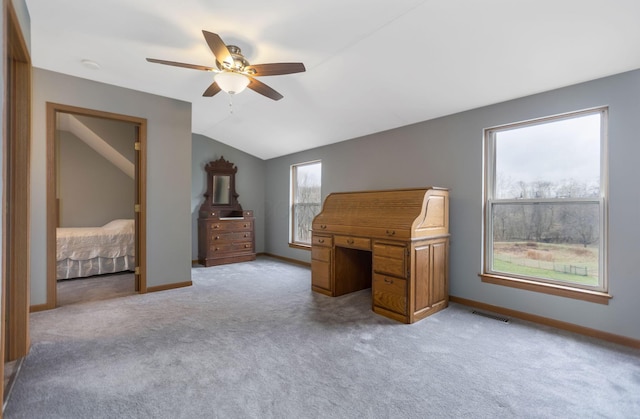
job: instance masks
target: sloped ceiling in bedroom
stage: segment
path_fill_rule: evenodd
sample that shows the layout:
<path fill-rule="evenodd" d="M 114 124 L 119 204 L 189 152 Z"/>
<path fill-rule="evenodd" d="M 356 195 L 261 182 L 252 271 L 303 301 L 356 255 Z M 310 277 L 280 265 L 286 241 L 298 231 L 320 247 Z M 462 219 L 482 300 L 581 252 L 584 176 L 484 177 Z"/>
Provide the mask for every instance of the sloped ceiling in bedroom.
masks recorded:
<path fill-rule="evenodd" d="M 133 161 L 129 159 L 102 137 L 75 116 L 67 113 L 58 113 L 58 130 L 67 131 L 73 134 L 133 180 L 135 177 L 135 167 Z"/>
<path fill-rule="evenodd" d="M 640 68 L 640 2 L 636 0 L 518 0 L 500 0 L 296 1 L 292 0 L 220 2 L 197 0 L 105 0 L 98 2 L 82 0 L 26 0 L 32 20 L 32 62 L 35 67 L 192 102 L 192 130 L 264 159 L 271 158 L 388 129 L 634 69 Z M 261 78 L 285 97 L 276 103 L 249 90 L 233 97 L 232 108 L 225 93 L 204 99 L 201 94 L 212 81 L 211 73 L 147 63 L 147 57 L 212 66 L 215 59 L 203 39 L 202 29 L 217 33 L 227 42 L 239 46 L 251 63 L 300 61 L 306 65 L 306 73 Z M 99 63 L 99 70 L 82 66 L 85 59 Z"/>

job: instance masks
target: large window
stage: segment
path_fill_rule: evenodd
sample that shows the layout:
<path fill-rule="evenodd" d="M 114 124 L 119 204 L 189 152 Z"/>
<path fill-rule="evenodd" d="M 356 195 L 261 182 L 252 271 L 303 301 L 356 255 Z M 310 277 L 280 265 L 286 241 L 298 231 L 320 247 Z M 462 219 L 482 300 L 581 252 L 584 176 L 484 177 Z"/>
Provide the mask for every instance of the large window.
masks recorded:
<path fill-rule="evenodd" d="M 321 210 L 321 162 L 319 161 L 291 165 L 291 243 L 295 245 L 310 246 L 311 242 L 311 227 L 313 219 Z"/>
<path fill-rule="evenodd" d="M 605 166 L 607 109 L 601 108 L 492 128 L 485 130 L 485 237 L 483 278 L 511 280 L 521 284 L 545 285 L 541 290 L 556 294 L 552 289 L 564 291 L 568 289 L 588 293 L 606 292 L 606 174 Z"/>

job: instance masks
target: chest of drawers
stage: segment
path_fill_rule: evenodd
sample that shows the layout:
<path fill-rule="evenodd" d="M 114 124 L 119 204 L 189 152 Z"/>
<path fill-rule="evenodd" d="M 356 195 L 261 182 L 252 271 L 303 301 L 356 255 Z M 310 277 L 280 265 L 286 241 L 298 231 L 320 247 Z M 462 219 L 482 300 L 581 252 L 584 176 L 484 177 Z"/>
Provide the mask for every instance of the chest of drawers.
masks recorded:
<path fill-rule="evenodd" d="M 245 209 L 240 217 L 217 217 L 217 212 L 212 212 L 209 217 L 198 219 L 198 262 L 206 267 L 223 264 L 245 261 L 255 260 L 256 256 L 255 249 L 254 220 L 253 211 Z"/>

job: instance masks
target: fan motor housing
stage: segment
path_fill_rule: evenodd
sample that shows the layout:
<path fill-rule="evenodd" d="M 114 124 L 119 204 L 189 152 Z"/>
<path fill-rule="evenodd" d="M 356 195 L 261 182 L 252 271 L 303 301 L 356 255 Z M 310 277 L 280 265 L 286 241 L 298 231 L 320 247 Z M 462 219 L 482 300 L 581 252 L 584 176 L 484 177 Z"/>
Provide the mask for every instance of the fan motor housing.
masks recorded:
<path fill-rule="evenodd" d="M 249 66 L 250 64 L 246 58 L 242 54 L 240 48 L 234 45 L 227 45 L 227 48 L 232 57 L 234 61 L 233 65 L 229 66 L 230 69 L 240 72 L 243 72 L 245 67 Z"/>

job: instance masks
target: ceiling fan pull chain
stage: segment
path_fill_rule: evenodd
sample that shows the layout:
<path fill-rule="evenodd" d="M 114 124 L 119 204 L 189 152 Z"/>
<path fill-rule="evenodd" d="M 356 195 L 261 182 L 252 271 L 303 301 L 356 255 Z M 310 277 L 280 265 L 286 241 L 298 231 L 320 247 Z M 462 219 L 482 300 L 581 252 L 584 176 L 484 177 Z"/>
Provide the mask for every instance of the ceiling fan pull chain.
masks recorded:
<path fill-rule="evenodd" d="M 229 108 L 230 114 L 233 114 L 233 106 L 232 99 L 233 95 L 229 94 L 228 97 L 229 95 Z"/>

